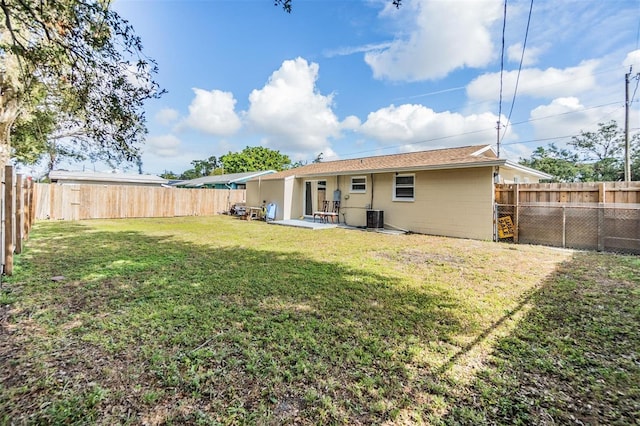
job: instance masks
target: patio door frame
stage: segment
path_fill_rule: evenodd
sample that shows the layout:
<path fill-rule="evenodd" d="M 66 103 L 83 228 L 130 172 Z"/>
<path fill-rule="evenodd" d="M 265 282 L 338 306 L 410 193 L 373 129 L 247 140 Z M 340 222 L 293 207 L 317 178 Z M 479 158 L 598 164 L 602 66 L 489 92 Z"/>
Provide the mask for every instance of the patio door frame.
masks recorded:
<path fill-rule="evenodd" d="M 318 194 L 320 190 L 325 190 L 325 200 L 326 198 L 326 179 L 318 179 L 316 180 L 305 180 L 304 184 L 304 188 L 303 207 L 304 216 L 308 217 L 312 217 L 314 211 L 320 210 L 322 206 L 317 204 L 319 204 L 319 199 Z M 325 183 L 321 188 L 319 184 L 321 182 Z M 315 195 L 315 201 L 313 200 Z"/>

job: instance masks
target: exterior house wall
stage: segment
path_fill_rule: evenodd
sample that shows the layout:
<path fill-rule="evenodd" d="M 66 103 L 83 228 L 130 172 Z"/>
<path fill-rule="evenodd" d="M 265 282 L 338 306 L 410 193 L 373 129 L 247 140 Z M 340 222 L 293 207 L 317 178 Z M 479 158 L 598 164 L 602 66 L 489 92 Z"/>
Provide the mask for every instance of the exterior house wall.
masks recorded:
<path fill-rule="evenodd" d="M 311 182 L 311 198 L 314 212 L 322 207 L 318 203 L 317 181 L 326 181 L 326 200 L 333 200 L 335 189 L 341 190 L 340 222 L 353 226 L 364 227 L 367 221 L 367 210 L 383 210 L 385 227 L 400 229 L 425 234 L 485 240 L 491 240 L 493 236 L 494 182 L 494 166 L 478 167 L 432 170 L 401 174 L 414 174 L 414 199 L 410 201 L 394 201 L 394 181 L 397 174 L 393 172 L 367 174 L 288 177 L 282 179 L 251 181 L 247 184 L 247 206 L 260 206 L 263 200 L 277 204 L 276 219 L 295 219 L 305 216 L 307 182 Z M 517 176 L 524 181 L 525 171 L 500 168 L 502 179 L 513 179 Z M 352 187 L 353 177 L 361 178 L 357 184 L 362 184 L 362 177 L 366 181 L 364 191 Z M 529 182 L 538 182 L 537 176 L 529 175 Z"/>
<path fill-rule="evenodd" d="M 352 226 L 366 226 L 366 209 L 370 207 L 372 190 L 372 174 L 360 174 L 355 176 L 340 176 L 338 180 L 340 184 L 335 187 L 341 191 L 341 195 L 340 220 Z M 356 192 L 352 191 L 352 177 L 362 177 L 366 178 L 366 188 L 365 192 Z"/>
<path fill-rule="evenodd" d="M 304 204 L 305 190 L 304 181 L 301 179 L 295 179 L 291 187 L 292 195 L 291 218 L 296 219 L 304 215 Z"/>
<path fill-rule="evenodd" d="M 416 172 L 414 180 L 414 201 L 393 201 L 393 191 L 394 173 L 377 175 L 374 184 L 374 196 L 373 209 L 384 211 L 384 223 L 388 226 L 425 234 L 488 240 L 492 239 L 493 231 L 493 196 L 492 167 Z"/>
<path fill-rule="evenodd" d="M 512 169 L 500 168 L 499 171 L 500 179 L 500 183 L 508 184 L 513 183 L 539 183 L 539 178 L 527 174 L 521 171 L 516 170 Z"/>
<path fill-rule="evenodd" d="M 327 181 L 327 198 L 331 199 L 334 189 L 341 189 L 341 198 L 340 221 L 352 226 L 366 226 L 367 209 L 383 210 L 385 226 L 426 234 L 479 239 L 492 239 L 493 231 L 493 169 L 489 167 L 479 168 L 416 172 L 414 182 L 414 201 L 393 201 L 394 179 L 395 173 L 387 173 L 356 175 L 360 177 L 366 177 L 366 192 L 352 192 L 351 176 L 328 177 L 318 179 Z M 293 200 L 299 200 L 301 205 L 304 198 L 304 192 L 298 197 L 294 196 Z"/>
<path fill-rule="evenodd" d="M 255 180 L 247 183 L 246 196 L 246 205 L 249 207 L 255 207 L 262 206 L 263 202 L 276 204 L 276 220 L 283 220 L 284 192 L 284 186 L 282 178 L 275 180 Z"/>

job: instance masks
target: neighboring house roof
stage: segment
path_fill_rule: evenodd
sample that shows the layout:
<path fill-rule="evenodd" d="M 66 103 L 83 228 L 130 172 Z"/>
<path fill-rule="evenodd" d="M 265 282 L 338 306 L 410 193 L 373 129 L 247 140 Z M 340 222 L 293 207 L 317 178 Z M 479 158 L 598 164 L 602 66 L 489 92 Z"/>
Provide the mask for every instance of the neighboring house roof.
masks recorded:
<path fill-rule="evenodd" d="M 134 184 L 153 184 L 162 185 L 168 182 L 166 179 L 153 175 L 100 172 L 74 171 L 58 170 L 54 170 L 49 173 L 49 178 L 52 183 L 63 181 L 82 183 L 83 182 L 125 183 Z"/>
<path fill-rule="evenodd" d="M 257 177 L 277 173 L 273 170 L 269 170 L 265 171 L 255 171 L 220 175 L 208 176 L 203 177 L 191 180 L 183 181 L 173 185 L 190 188 L 203 187 L 201 186 L 221 184 L 244 183 L 249 180 Z"/>
<path fill-rule="evenodd" d="M 496 166 L 504 166 L 525 172 L 543 179 L 552 178 L 548 174 L 526 167 L 505 159 L 499 159 L 489 144 L 472 146 L 424 151 L 342 160 L 314 163 L 262 177 L 262 180 L 282 179 L 290 176 L 303 177 L 338 175 L 352 175 L 362 173 L 378 173 L 383 172 L 430 170 Z"/>

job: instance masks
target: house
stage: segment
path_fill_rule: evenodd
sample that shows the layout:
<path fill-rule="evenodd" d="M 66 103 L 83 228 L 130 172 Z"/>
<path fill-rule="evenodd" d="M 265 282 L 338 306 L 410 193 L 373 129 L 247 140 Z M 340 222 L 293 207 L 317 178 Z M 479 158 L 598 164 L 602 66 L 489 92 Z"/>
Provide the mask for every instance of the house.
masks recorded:
<path fill-rule="evenodd" d="M 54 170 L 49 173 L 49 179 L 52 184 L 83 184 L 106 185 L 125 185 L 148 186 L 154 186 L 159 187 L 167 184 L 168 180 L 154 175 L 136 174 L 113 172 L 72 171 L 60 170 Z"/>
<path fill-rule="evenodd" d="M 268 170 L 266 171 L 255 171 L 239 173 L 218 175 L 201 177 L 196 179 L 177 182 L 173 185 L 182 188 L 204 188 L 227 189 L 245 189 L 248 180 L 269 174 L 277 173 L 273 170 Z"/>
<path fill-rule="evenodd" d="M 482 145 L 315 163 L 269 175 L 261 176 L 247 182 L 246 204 L 258 206 L 264 202 L 277 204 L 276 221 L 312 217 L 325 200 L 340 201 L 339 221 L 353 226 L 366 227 L 370 221 L 379 222 L 372 227 L 384 227 L 426 234 L 488 240 L 493 239 L 494 183 L 527 182 L 533 183 L 552 176 L 498 157 L 490 145 Z"/>

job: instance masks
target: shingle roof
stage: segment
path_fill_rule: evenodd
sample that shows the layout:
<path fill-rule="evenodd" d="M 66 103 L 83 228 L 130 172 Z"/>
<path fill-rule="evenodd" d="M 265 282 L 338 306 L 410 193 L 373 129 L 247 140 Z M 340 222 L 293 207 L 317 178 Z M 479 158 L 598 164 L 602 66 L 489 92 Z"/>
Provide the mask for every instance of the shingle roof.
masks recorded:
<path fill-rule="evenodd" d="M 353 159 L 314 163 L 266 176 L 260 178 L 264 180 L 281 179 L 290 176 L 307 176 L 363 173 L 406 170 L 412 170 L 444 168 L 488 166 L 506 162 L 506 160 L 499 160 L 489 144 L 472 146 L 424 151 Z"/>

